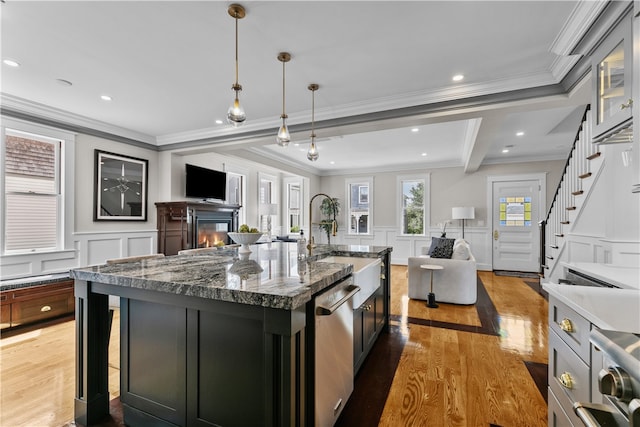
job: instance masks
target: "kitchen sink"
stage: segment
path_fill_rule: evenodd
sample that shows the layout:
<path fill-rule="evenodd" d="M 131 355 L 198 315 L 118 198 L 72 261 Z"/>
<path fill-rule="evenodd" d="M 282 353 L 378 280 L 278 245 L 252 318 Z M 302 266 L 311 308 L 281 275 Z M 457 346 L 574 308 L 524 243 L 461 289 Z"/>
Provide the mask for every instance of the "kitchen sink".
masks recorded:
<path fill-rule="evenodd" d="M 354 309 L 358 307 L 368 299 L 380 285 L 380 268 L 381 260 L 377 258 L 351 257 L 345 256 L 330 256 L 318 260 L 318 262 L 322 262 L 344 264 L 349 264 L 353 265 L 353 271 L 354 285 L 359 286 L 362 290 L 354 295 L 353 302 Z"/>

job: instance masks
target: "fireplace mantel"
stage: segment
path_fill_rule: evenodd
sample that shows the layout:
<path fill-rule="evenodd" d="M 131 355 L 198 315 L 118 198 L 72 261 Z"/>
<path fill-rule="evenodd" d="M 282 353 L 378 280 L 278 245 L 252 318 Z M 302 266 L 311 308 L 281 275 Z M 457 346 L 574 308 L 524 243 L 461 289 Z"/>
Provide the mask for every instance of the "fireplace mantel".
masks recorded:
<path fill-rule="evenodd" d="M 219 222 L 226 225 L 227 231 L 238 231 L 238 214 L 241 206 L 216 203 L 190 201 L 155 202 L 157 210 L 158 244 L 158 252 L 173 256 L 183 249 L 193 249 L 199 247 L 198 230 L 199 222 Z M 230 243 L 227 236 L 224 243 Z"/>

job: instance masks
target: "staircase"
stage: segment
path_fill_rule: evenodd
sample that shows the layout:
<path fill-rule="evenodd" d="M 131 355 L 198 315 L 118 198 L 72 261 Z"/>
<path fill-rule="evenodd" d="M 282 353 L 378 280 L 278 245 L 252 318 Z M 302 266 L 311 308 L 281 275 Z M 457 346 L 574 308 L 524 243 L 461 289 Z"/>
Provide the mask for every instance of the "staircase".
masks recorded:
<path fill-rule="evenodd" d="M 587 106 L 570 153 L 565 166 L 563 175 L 556 190 L 553 201 L 545 219 L 540 225 L 541 233 L 541 272 L 546 280 L 556 280 L 564 275 L 559 261 L 566 258 L 566 236 L 570 233 L 584 206 L 604 164 L 598 145 L 592 142 L 590 125 L 592 113 L 589 106 Z"/>

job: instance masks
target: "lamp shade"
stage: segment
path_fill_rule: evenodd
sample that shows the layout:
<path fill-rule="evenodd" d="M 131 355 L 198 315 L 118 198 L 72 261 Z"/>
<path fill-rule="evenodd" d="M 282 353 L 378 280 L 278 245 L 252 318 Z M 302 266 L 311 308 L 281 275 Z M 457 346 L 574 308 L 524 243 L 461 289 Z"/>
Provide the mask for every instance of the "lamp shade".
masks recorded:
<path fill-rule="evenodd" d="M 270 203 L 272 204 L 263 204 L 260 210 L 262 215 L 276 215 L 278 212 L 278 205 L 276 204 Z"/>
<path fill-rule="evenodd" d="M 474 207 L 453 207 L 452 210 L 452 219 L 474 219 L 475 217 L 475 211 Z"/>

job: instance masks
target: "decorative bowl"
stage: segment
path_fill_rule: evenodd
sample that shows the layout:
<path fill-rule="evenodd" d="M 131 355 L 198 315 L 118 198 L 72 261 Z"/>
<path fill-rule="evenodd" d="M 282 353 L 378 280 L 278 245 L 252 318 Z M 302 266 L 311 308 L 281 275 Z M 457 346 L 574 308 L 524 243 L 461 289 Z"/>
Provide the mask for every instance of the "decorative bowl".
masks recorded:
<path fill-rule="evenodd" d="M 256 243 L 260 239 L 264 233 L 258 232 L 260 233 L 249 233 L 229 232 L 228 234 L 231 239 L 235 242 L 241 245 L 238 251 L 240 253 L 247 253 L 251 252 L 249 245 Z"/>

